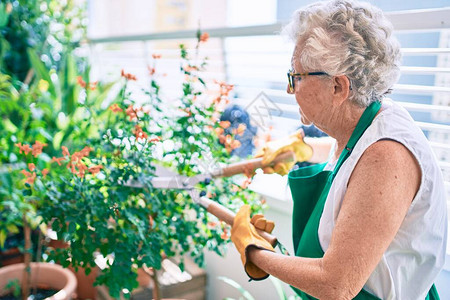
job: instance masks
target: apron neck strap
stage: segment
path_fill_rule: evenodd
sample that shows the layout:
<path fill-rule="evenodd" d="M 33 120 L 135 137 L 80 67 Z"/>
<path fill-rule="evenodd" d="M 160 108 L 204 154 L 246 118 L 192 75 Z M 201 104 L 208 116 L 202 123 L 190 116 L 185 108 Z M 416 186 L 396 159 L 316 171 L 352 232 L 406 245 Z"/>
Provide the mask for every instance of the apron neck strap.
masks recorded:
<path fill-rule="evenodd" d="M 343 150 L 339 157 L 338 161 L 334 169 L 333 174 L 333 179 L 335 177 L 341 166 L 344 162 L 350 155 L 354 147 L 358 141 L 365 131 L 370 125 L 381 107 L 381 102 L 377 100 L 377 101 L 371 103 L 365 110 L 359 120 L 346 146 Z"/>

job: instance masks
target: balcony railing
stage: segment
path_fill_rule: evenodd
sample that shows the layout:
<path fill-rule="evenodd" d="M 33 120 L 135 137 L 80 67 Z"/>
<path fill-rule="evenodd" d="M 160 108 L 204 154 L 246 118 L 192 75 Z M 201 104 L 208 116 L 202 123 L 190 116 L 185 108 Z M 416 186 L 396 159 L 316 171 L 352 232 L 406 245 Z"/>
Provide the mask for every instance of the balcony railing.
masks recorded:
<path fill-rule="evenodd" d="M 448 201 L 450 201 L 450 6 L 446 8 L 405 11 L 387 13 L 395 28 L 395 33 L 406 47 L 402 49 L 405 64 L 401 69 L 402 74 L 399 83 L 395 85 L 391 97 L 406 108 L 426 135 L 437 157 L 444 176 L 448 193 Z M 200 50 L 201 55 L 210 57 L 208 71 L 202 74 L 208 80 L 216 79 L 223 80 L 235 85 L 233 102 L 247 108 L 262 91 L 271 100 L 279 111 L 278 115 L 272 115 L 267 121 L 266 128 L 273 127 L 271 134 L 277 136 L 286 134 L 299 126 L 299 118 L 298 107 L 291 95 L 286 94 L 286 71 L 289 67 L 293 45 L 285 42 L 278 35 L 282 27 L 281 23 L 265 25 L 230 28 L 214 28 L 203 30 L 210 34 L 211 43 Z M 162 54 L 162 58 L 158 63 L 158 70 L 170 76 L 160 77 L 162 90 L 167 89 L 165 96 L 169 99 L 177 96 L 177 91 L 173 87 L 181 83 L 182 76 L 178 74 L 180 63 L 174 41 L 181 42 L 191 45 L 190 53 L 195 54 L 193 47 L 196 36 L 196 30 L 185 30 L 173 32 L 162 32 L 139 35 L 91 38 L 89 44 L 94 67 L 93 72 L 99 78 L 116 78 L 122 68 L 136 74 L 138 78 L 147 76 L 147 65 L 151 64 L 151 54 L 156 53 Z"/>

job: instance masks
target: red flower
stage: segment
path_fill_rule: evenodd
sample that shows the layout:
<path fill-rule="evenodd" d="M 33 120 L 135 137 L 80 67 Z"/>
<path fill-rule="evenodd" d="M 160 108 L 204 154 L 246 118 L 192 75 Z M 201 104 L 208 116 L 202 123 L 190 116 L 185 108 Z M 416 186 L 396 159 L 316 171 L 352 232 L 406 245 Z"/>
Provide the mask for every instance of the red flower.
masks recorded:
<path fill-rule="evenodd" d="M 223 135 L 224 131 L 224 129 L 219 127 L 215 128 L 215 131 L 218 136 Z"/>
<path fill-rule="evenodd" d="M 228 129 L 226 128 L 230 127 L 231 124 L 230 121 L 220 121 L 219 125 L 224 129 Z"/>
<path fill-rule="evenodd" d="M 21 172 L 24 176 L 29 177 L 31 176 L 31 173 L 25 170 L 22 170 Z"/>
<path fill-rule="evenodd" d="M 125 73 L 125 72 L 122 68 L 121 72 L 121 76 L 127 79 L 128 80 L 132 80 L 136 81 L 137 79 L 135 75 L 129 73 Z"/>
<path fill-rule="evenodd" d="M 49 170 L 47 169 L 43 169 L 41 173 L 42 173 L 43 177 L 44 177 L 44 179 L 49 172 Z"/>
<path fill-rule="evenodd" d="M 36 178 L 36 173 L 34 172 L 30 175 L 32 176 L 27 177 L 26 182 L 27 183 L 31 185 L 35 183 L 34 182 Z"/>
<path fill-rule="evenodd" d="M 97 88 L 98 81 L 93 82 L 89 83 L 89 89 L 93 91 L 94 90 Z"/>
<path fill-rule="evenodd" d="M 127 109 L 126 110 L 126 114 L 129 116 L 130 120 L 131 121 L 136 118 L 137 120 L 137 116 L 136 111 L 137 110 L 133 109 L 133 105 L 129 105 Z"/>
<path fill-rule="evenodd" d="M 36 141 L 35 144 L 32 145 L 32 155 L 36 157 L 43 152 L 42 151 L 42 150 L 44 146 L 47 146 L 47 144 L 39 142 L 40 141 Z"/>
<path fill-rule="evenodd" d="M 28 144 L 24 145 L 20 144 L 22 143 L 18 143 L 14 145 L 20 149 L 19 153 L 22 154 L 22 152 L 24 152 L 26 156 L 29 152 L 33 151 L 32 150 Z"/>
<path fill-rule="evenodd" d="M 238 127 L 236 131 L 235 130 L 235 134 L 237 134 L 241 136 L 242 136 L 246 129 L 247 128 L 246 125 L 241 123 Z"/>
<path fill-rule="evenodd" d="M 207 42 L 209 38 L 209 34 L 207 32 L 203 32 L 205 33 L 202 33 L 199 39 L 200 42 Z"/>
<path fill-rule="evenodd" d="M 100 170 L 104 167 L 100 165 L 98 165 L 96 166 L 91 167 L 87 170 L 92 174 L 95 175 L 100 172 Z"/>
<path fill-rule="evenodd" d="M 55 158 L 57 157 L 52 157 L 52 162 L 54 162 L 58 163 L 59 166 L 61 166 L 61 161 L 65 160 L 65 157 Z"/>
<path fill-rule="evenodd" d="M 82 79 L 82 76 L 78 76 L 77 79 L 77 83 L 81 86 L 79 87 L 86 88 L 86 84 L 87 86 L 86 82 Z"/>
<path fill-rule="evenodd" d="M 28 167 L 30 171 L 34 171 L 36 168 L 35 164 L 34 163 L 30 163 L 29 162 Z"/>
<path fill-rule="evenodd" d="M 154 143 L 155 142 L 159 142 L 161 139 L 161 137 L 157 137 L 159 136 L 152 138 L 149 140 L 149 142 Z"/>
<path fill-rule="evenodd" d="M 121 112 L 124 110 L 122 109 L 117 105 L 119 104 L 114 104 L 112 105 L 108 108 L 112 111 L 118 113 L 116 112 Z"/>
<path fill-rule="evenodd" d="M 139 138 L 146 139 L 148 138 L 147 132 L 146 134 L 139 125 L 135 125 L 135 129 L 133 131 L 134 136 L 135 134 L 136 139 L 141 139 Z"/>
<path fill-rule="evenodd" d="M 150 76 L 153 76 L 155 74 L 156 70 L 156 69 L 149 66 L 147 67 L 149 72 Z"/>
<path fill-rule="evenodd" d="M 70 154 L 67 147 L 65 146 L 60 147 L 62 148 L 63 157 L 64 156 L 70 156 Z"/>

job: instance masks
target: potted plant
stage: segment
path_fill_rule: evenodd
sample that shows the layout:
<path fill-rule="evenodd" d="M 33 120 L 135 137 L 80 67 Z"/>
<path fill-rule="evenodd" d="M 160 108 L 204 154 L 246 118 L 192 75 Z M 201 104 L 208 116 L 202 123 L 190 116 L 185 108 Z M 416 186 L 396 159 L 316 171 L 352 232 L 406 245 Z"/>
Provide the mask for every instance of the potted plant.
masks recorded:
<path fill-rule="evenodd" d="M 186 76 L 177 112 L 164 107 L 157 79 L 156 62 L 160 56 L 154 55 L 155 64 L 149 67 L 151 78 L 145 93 L 148 101 L 135 102 L 129 88 L 137 78 L 123 70 L 121 74 L 123 83 L 119 96 L 109 105 L 106 115 L 91 120 L 99 130 L 101 138 L 87 139 L 84 149 L 63 148 L 63 152 L 53 158 L 48 179 L 42 187 L 42 203 L 40 212 L 44 223 L 49 223 L 60 239 L 68 243 L 70 247 L 48 250 L 49 258 L 59 262 L 64 266 L 83 267 L 88 274 L 97 267 L 96 258 L 100 255 L 106 259 L 106 266 L 97 277 L 96 284 L 107 285 L 111 297 L 129 297 L 132 290 L 138 286 L 137 271 L 144 266 L 158 270 L 164 257 L 182 257 L 187 254 L 193 257 L 197 263 L 203 264 L 203 251 L 206 247 L 223 255 L 229 228 L 207 213 L 193 202 L 186 191 L 153 189 L 152 182 L 157 165 L 162 165 L 179 174 L 190 176 L 204 172 L 214 164 L 231 162 L 230 150 L 238 146 L 231 135 L 221 137 L 228 124 L 219 122 L 220 106 L 225 103 L 231 86 L 215 85 L 220 88 L 217 95 L 209 99 L 205 94 L 206 83 L 199 76 L 205 65 L 203 59 L 196 62 L 190 60 L 186 48 L 181 46 L 181 70 Z M 252 204 L 256 210 L 261 206 L 255 195 L 245 190 L 248 180 L 241 186 L 227 177 L 208 185 L 201 183 L 197 186 L 210 196 L 234 210 L 244 202 Z M 126 183 L 130 181 L 139 182 L 139 189 Z M 198 44 L 206 39 L 199 34 Z M 93 111 L 89 115 L 101 115 L 99 111 Z M 183 259 L 179 265 L 183 270 Z"/>
<path fill-rule="evenodd" d="M 44 168 L 50 161 L 52 156 L 61 151 L 61 144 L 75 145 L 88 136 L 94 136 L 99 134 L 84 115 L 85 107 L 100 106 L 112 84 L 106 86 L 89 83 L 89 68 L 82 57 L 74 55 L 73 50 L 79 47 L 80 40 L 84 35 L 85 28 L 82 22 L 77 23 L 73 22 L 83 18 L 83 10 L 70 1 L 64 5 L 56 1 L 48 1 L 44 3 L 33 1 L 9 1 L 0 4 L 0 38 L 2 45 L 0 52 L 0 166 L 0 247 L 1 257 L 13 247 L 17 245 L 16 252 L 18 261 L 24 261 L 23 252 L 29 253 L 29 245 L 23 244 L 28 238 L 27 227 L 31 227 L 32 247 L 32 256 L 27 261 L 41 258 L 38 252 L 44 251 L 38 247 L 42 239 L 38 239 L 39 225 L 44 225 L 39 216 L 40 201 L 28 194 L 31 187 L 25 188 L 22 171 L 31 172 L 22 158 L 17 143 L 32 145 L 37 141 L 47 144 L 45 154 L 41 154 L 36 165 Z M 83 99 L 83 104 L 79 103 L 80 95 Z"/>

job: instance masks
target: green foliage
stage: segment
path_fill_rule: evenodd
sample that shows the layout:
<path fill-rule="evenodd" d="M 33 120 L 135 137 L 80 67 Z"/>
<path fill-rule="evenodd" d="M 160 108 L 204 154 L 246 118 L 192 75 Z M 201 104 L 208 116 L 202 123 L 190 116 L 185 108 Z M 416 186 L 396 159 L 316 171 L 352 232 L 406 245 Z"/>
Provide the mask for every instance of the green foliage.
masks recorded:
<path fill-rule="evenodd" d="M 1 0 L 0 5 L 0 70 L 4 73 L 9 75 L 19 82 L 29 83 L 30 71 L 33 67 L 32 58 L 28 54 L 29 49 L 40 49 L 38 55 L 43 61 L 46 67 L 57 71 L 62 68 L 65 53 L 70 53 L 79 46 L 80 40 L 85 36 L 85 21 L 84 8 L 77 5 L 71 0 L 66 1 L 46 0 L 39 1 L 35 0 L 28 1 L 14 0 Z"/>
<path fill-rule="evenodd" d="M 271 281 L 277 292 L 277 294 L 279 298 L 279 300 L 301 300 L 301 297 L 300 297 L 296 295 L 287 296 L 281 285 L 281 281 L 275 277 L 271 276 L 269 278 Z M 238 283 L 235 281 L 231 279 L 226 277 L 221 276 L 217 278 L 226 283 L 239 291 L 246 300 L 254 300 L 254 297 Z M 223 300 L 235 300 L 232 298 L 226 298 Z M 238 299 L 242 299 L 244 298 L 240 298 Z"/>
<path fill-rule="evenodd" d="M 13 279 L 15 280 L 9 280 L 6 286 L 5 287 L 6 290 L 8 290 L 12 291 L 13 296 L 17 298 L 19 298 L 21 294 L 21 288 L 20 283 L 18 279 Z"/>
<path fill-rule="evenodd" d="M 197 101 L 207 98 L 205 81 L 199 78 L 206 65 L 205 59 L 191 59 L 186 48 L 181 46 L 181 70 L 186 76 L 177 108 L 166 107 L 161 96 L 161 88 L 154 75 L 143 91 L 147 98 L 135 103 L 132 92 L 133 75 L 123 73 L 120 91 L 107 109 L 103 106 L 109 92 L 115 83 L 90 82 L 88 65 L 71 50 L 77 45 L 72 36 L 63 29 L 50 35 L 64 48 L 56 54 L 55 49 L 43 47 L 42 54 L 19 38 L 24 45 L 12 45 L 12 36 L 25 39 L 31 35 L 48 33 L 50 23 L 63 21 L 61 15 L 67 14 L 64 28 L 70 27 L 70 9 L 63 9 L 57 1 L 41 1 L 49 10 L 44 13 L 36 1 L 29 1 L 20 9 L 13 5 L 1 42 L 10 45 L 1 50 L 3 60 L 10 56 L 22 57 L 22 66 L 13 69 L 4 64 L 3 69 L 7 74 L 0 74 L 0 211 L 0 243 L 26 220 L 35 228 L 48 226 L 57 233 L 59 239 L 69 243 L 68 249 L 47 249 L 48 258 L 66 266 L 83 267 L 87 273 L 96 268 L 95 255 L 99 254 L 107 258 L 107 266 L 97 278 L 96 283 L 108 285 L 111 296 L 118 297 L 123 289 L 132 290 L 137 287 L 137 269 L 145 265 L 159 270 L 163 256 L 176 256 L 191 255 L 199 264 L 203 264 L 203 251 L 207 248 L 223 255 L 228 239 L 229 228 L 210 215 L 191 200 L 187 192 L 182 190 L 159 190 L 152 187 L 151 180 L 155 175 L 155 165 L 162 165 L 181 175 L 192 176 L 209 171 L 219 163 L 229 163 L 236 160 L 229 155 L 230 148 L 219 143 L 220 136 L 215 133 L 221 129 L 218 119 L 223 101 L 227 101 L 225 93 L 208 101 Z M 222 178 L 209 185 L 201 183 L 196 187 L 207 192 L 209 196 L 233 210 L 237 210 L 243 203 L 251 204 L 255 212 L 261 208 L 255 195 L 230 179 Z M 19 29 L 15 27 L 19 17 L 18 11 L 23 12 L 29 25 L 46 15 L 51 19 L 44 22 L 47 27 Z M 22 149 L 38 145 L 36 141 L 45 144 L 43 152 L 27 153 Z M 24 70 L 33 76 L 25 83 Z M 226 136 L 228 144 L 234 140 L 232 136 Z M 130 182 L 138 183 L 139 187 L 129 186 Z M 0 5 L 0 22 L 2 9 Z"/>

